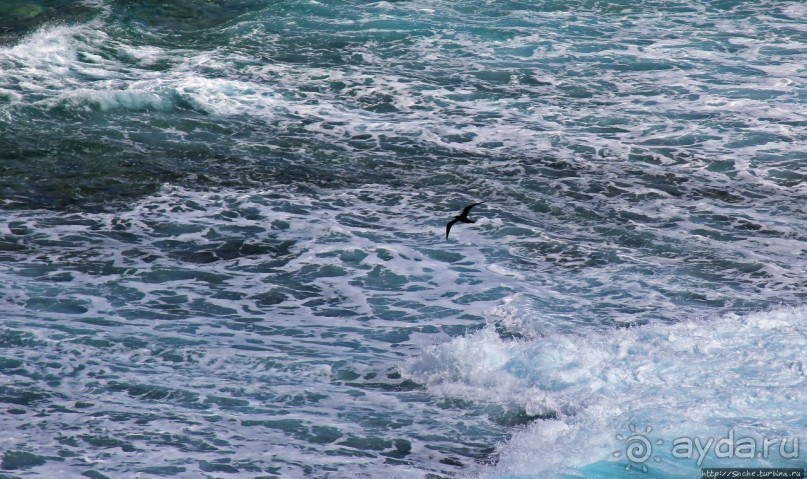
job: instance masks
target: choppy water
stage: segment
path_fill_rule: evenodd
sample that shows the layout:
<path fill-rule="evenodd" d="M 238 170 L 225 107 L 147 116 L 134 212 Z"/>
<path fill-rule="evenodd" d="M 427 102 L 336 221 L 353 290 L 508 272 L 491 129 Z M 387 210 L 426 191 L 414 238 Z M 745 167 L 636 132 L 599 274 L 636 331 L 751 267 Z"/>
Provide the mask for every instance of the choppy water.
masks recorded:
<path fill-rule="evenodd" d="M 696 477 L 701 467 L 804 466 L 807 461 L 807 181 L 807 5 L 791 1 L 454 1 L 339 2 L 244 0 L 120 1 L 5 1 L 0 4 L 0 354 L 0 473 L 8 477 L 323 477 L 475 477 Z M 781 441 L 784 447 L 729 456 L 683 457 L 673 441 L 728 437 Z M 444 224 L 467 203 L 482 200 L 475 225 L 456 225 L 446 241 Z M 651 448 L 636 456 L 636 440 Z"/>

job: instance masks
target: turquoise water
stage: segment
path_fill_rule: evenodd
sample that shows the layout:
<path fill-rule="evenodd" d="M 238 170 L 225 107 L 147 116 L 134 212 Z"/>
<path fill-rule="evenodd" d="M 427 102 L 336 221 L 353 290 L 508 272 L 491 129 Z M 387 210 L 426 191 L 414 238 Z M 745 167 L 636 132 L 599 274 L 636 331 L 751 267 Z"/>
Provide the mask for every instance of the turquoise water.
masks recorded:
<path fill-rule="evenodd" d="M 696 477 L 703 467 L 805 467 L 806 438 L 807 141 L 807 6 L 793 1 L 478 1 L 342 2 L 41 0 L 0 3 L 0 422 L 0 473 L 10 477 L 320 477 L 325 478 Z M 676 439 L 719 440 L 728 436 L 761 444 L 767 439 L 784 447 L 727 456 L 715 449 L 700 458 L 672 449 Z M 446 241 L 444 224 L 467 204 L 482 200 L 472 225 L 457 224 Z M 650 449 L 636 456 L 637 441 Z"/>

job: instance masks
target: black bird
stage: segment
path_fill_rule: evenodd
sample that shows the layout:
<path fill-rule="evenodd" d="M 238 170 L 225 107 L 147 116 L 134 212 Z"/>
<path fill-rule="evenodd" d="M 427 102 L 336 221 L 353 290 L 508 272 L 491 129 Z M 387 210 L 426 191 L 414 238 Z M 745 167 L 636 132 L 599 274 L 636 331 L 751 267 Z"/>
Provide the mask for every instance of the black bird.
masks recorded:
<path fill-rule="evenodd" d="M 469 205 L 465 207 L 460 215 L 455 216 L 452 220 L 447 223 L 446 228 L 446 238 L 447 240 L 451 228 L 454 224 L 458 222 L 467 223 L 473 223 L 477 220 L 469 219 L 468 215 L 471 209 L 475 206 L 485 202 L 477 202 Z"/>

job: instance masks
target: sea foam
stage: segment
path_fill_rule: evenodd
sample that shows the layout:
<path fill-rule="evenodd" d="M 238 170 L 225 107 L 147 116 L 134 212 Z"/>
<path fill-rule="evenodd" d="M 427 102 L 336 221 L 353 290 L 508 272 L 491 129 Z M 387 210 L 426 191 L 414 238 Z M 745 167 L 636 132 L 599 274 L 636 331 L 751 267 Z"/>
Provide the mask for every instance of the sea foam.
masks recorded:
<path fill-rule="evenodd" d="M 678 474 L 696 474 L 699 467 L 803 467 L 806 448 L 797 441 L 807 433 L 803 408 L 807 379 L 803 347 L 807 326 L 807 307 L 778 309 L 741 316 L 732 314 L 709 318 L 691 319 L 672 324 L 649 324 L 637 327 L 600 330 L 552 331 L 536 320 L 536 329 L 519 339 L 503 339 L 492 323 L 482 330 L 424 350 L 423 355 L 411 361 L 405 370 L 414 378 L 425 383 L 437 394 L 522 408 L 529 415 L 539 417 L 501 446 L 493 477 L 595 477 L 626 468 L 648 468 L 657 477 L 674 477 Z M 757 444 L 753 459 L 712 449 L 702 456 L 672 449 L 677 440 L 715 441 L 728 437 L 749 438 Z M 630 461 L 625 440 L 638 434 L 651 444 L 651 454 Z M 763 440 L 785 441 L 781 452 L 777 441 L 771 451 L 763 451 Z M 500 308 L 489 317 L 500 320 Z M 521 324 L 519 331 L 531 329 Z"/>

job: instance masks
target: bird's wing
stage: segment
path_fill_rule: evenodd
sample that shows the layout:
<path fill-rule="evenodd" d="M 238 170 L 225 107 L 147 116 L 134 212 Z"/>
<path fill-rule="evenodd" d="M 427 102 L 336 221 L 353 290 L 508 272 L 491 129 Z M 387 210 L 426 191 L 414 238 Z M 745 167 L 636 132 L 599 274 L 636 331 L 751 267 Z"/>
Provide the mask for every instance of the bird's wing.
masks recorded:
<path fill-rule="evenodd" d="M 477 205 L 484 203 L 485 202 L 479 202 L 468 205 L 464 208 L 460 216 L 464 217 L 468 217 L 467 216 L 472 208 Z"/>
<path fill-rule="evenodd" d="M 446 228 L 446 239 L 448 239 L 448 236 L 451 228 L 458 220 L 455 218 L 447 223 Z"/>

